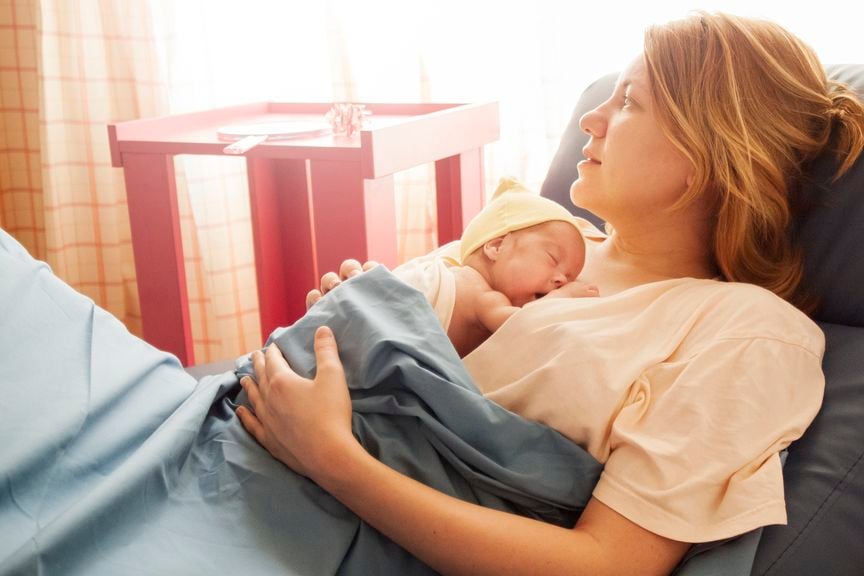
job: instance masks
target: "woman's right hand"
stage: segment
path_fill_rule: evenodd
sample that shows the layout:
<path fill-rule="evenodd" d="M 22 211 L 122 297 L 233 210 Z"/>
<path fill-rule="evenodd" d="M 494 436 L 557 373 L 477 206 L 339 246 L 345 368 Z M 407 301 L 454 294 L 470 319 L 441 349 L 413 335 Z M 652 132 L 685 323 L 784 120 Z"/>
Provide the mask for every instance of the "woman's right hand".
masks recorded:
<path fill-rule="evenodd" d="M 314 381 L 296 374 L 275 344 L 271 344 L 263 351 L 257 350 L 251 354 L 255 377 L 243 376 L 241 384 L 248 394 L 249 406 L 239 406 L 237 413 L 243 425 L 258 442 L 276 458 L 300 474 L 314 479 L 319 474 L 332 474 L 339 469 L 335 464 L 351 450 L 364 450 L 353 436 L 351 425 L 351 403 L 344 369 L 339 357 L 335 337 L 329 328 L 321 327 L 315 332 L 314 346 L 316 365 Z"/>
<path fill-rule="evenodd" d="M 358 261 L 354 259 L 348 259 L 343 261 L 339 268 L 339 272 L 328 272 L 323 275 L 320 280 L 319 289 L 310 290 L 307 294 L 306 299 L 306 308 L 308 309 L 324 296 L 328 292 L 337 286 L 343 281 L 375 267 L 379 264 L 374 261 L 367 261 L 362 264 Z"/>

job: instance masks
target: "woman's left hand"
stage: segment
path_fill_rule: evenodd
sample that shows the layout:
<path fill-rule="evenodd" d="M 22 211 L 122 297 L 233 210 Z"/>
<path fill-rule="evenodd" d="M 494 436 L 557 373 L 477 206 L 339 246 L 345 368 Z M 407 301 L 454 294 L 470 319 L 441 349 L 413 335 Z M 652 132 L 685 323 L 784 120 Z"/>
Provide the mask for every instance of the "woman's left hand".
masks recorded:
<path fill-rule="evenodd" d="M 351 404 L 343 367 L 339 358 L 335 339 L 329 328 L 321 327 L 316 331 L 314 345 L 317 367 L 315 379 L 311 380 L 301 377 L 293 371 L 277 347 L 271 344 L 264 352 L 253 352 L 252 359 L 257 382 L 248 376 L 240 380 L 248 395 L 252 410 L 242 406 L 238 408 L 237 413 L 243 425 L 266 450 L 295 471 L 314 480 L 318 475 L 338 472 L 339 462 L 348 450 L 362 448 L 354 437 L 351 428 Z"/>
<path fill-rule="evenodd" d="M 372 269 L 379 264 L 374 261 L 367 261 L 362 264 L 358 261 L 354 259 L 347 259 L 342 262 L 338 272 L 327 272 L 321 278 L 318 289 L 311 290 L 307 293 L 306 300 L 306 308 L 308 309 L 330 291 L 339 285 L 343 281 Z"/>

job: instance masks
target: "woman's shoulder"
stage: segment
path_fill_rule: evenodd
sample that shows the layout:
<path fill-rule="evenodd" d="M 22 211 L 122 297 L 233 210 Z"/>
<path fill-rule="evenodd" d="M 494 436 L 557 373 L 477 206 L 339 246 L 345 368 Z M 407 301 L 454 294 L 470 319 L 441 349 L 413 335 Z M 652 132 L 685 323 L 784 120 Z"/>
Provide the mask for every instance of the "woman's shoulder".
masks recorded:
<path fill-rule="evenodd" d="M 770 291 L 754 284 L 713 280 L 684 279 L 668 293 L 670 300 L 680 305 L 689 302 L 693 309 L 694 320 L 703 325 L 709 326 L 716 336 L 722 338 L 768 338 L 803 347 L 821 355 L 824 345 L 824 334 L 815 322 L 799 309 Z"/>
<path fill-rule="evenodd" d="M 750 304 L 785 307 L 790 305 L 784 300 L 770 291 L 760 286 L 751 283 L 741 282 L 732 282 L 715 279 L 682 278 L 677 280 L 681 289 L 697 291 L 709 296 L 716 298 L 720 301 L 732 301 L 741 304 Z"/>
<path fill-rule="evenodd" d="M 806 316 L 791 304 L 772 292 L 758 285 L 742 282 L 731 282 L 714 279 L 702 279 L 686 278 L 681 279 L 677 287 L 682 291 L 691 292 L 694 297 L 706 300 L 706 304 L 733 310 L 747 311 L 748 313 L 767 314 L 773 316 L 793 317 Z"/>

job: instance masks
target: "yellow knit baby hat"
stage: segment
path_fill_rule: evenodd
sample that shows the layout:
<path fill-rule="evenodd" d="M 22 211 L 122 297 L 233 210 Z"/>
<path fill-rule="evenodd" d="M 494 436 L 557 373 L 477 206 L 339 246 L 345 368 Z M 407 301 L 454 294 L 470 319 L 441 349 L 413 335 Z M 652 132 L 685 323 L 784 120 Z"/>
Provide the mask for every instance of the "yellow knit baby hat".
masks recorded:
<path fill-rule="evenodd" d="M 550 221 L 562 221 L 569 222 L 579 230 L 575 217 L 565 208 L 556 202 L 531 192 L 521 182 L 511 177 L 501 178 L 489 204 L 482 209 L 469 223 L 461 237 L 460 256 L 462 263 L 474 251 L 493 239 L 514 231 Z"/>

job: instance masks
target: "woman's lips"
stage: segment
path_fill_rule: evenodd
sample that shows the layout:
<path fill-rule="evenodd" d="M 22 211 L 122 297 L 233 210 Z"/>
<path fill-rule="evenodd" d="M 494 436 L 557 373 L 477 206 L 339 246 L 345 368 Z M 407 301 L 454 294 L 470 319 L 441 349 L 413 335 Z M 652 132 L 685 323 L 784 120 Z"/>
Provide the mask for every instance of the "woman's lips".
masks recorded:
<path fill-rule="evenodd" d="M 583 148 L 582 152 L 585 159 L 577 163 L 580 165 L 601 165 L 602 163 L 593 156 L 588 150 Z"/>

